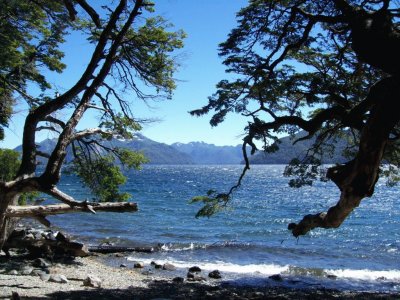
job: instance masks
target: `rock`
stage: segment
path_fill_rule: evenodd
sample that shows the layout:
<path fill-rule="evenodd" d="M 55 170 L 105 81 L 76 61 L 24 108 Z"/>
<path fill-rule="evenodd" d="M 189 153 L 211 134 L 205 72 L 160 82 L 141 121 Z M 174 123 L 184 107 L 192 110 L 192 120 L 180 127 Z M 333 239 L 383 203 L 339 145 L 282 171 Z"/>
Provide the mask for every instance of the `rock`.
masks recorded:
<path fill-rule="evenodd" d="M 58 232 L 56 236 L 56 240 L 58 241 L 65 242 L 69 242 L 70 240 L 70 238 L 61 232 Z"/>
<path fill-rule="evenodd" d="M 176 277 L 171 280 L 175 283 L 183 283 L 184 282 L 184 278 L 182 277 Z"/>
<path fill-rule="evenodd" d="M 380 277 L 378 277 L 377 280 L 380 281 L 385 281 L 388 279 L 386 277 L 382 276 Z"/>
<path fill-rule="evenodd" d="M 201 272 L 201 268 L 197 266 L 194 266 L 189 268 L 189 272 L 196 273 L 197 272 Z"/>
<path fill-rule="evenodd" d="M 222 278 L 221 274 L 219 270 L 215 270 L 211 272 L 208 275 L 209 277 L 214 279 L 218 279 Z"/>
<path fill-rule="evenodd" d="M 144 271 L 140 274 L 147 276 L 155 274 L 151 271 L 149 270 L 148 270 Z"/>
<path fill-rule="evenodd" d="M 51 264 L 49 262 L 42 258 L 38 258 L 34 260 L 33 265 L 36 267 L 43 268 L 47 268 L 51 266 Z"/>
<path fill-rule="evenodd" d="M 90 275 L 83 281 L 83 285 L 86 286 L 100 288 L 101 286 L 102 280 L 99 278 L 95 276 Z"/>
<path fill-rule="evenodd" d="M 68 283 L 68 280 L 65 275 L 57 274 L 52 274 L 54 275 L 50 275 L 49 280 L 50 282 L 61 283 Z"/>
<path fill-rule="evenodd" d="M 251 298 L 261 299 L 265 299 L 265 294 L 262 292 L 252 292 L 250 295 Z"/>
<path fill-rule="evenodd" d="M 155 262 L 156 261 L 151 261 L 150 265 L 154 266 L 155 269 L 161 269 L 163 266 L 162 265 Z"/>
<path fill-rule="evenodd" d="M 12 292 L 11 300 L 20 300 L 20 297 L 18 293 L 16 292 Z"/>
<path fill-rule="evenodd" d="M 21 275 L 30 275 L 32 273 L 33 269 L 31 266 L 24 266 L 21 270 Z"/>
<path fill-rule="evenodd" d="M 117 253 L 116 252 L 115 257 L 124 257 L 124 254 L 122 253 Z"/>
<path fill-rule="evenodd" d="M 144 268 L 144 263 L 142 262 L 135 262 L 133 267 L 136 268 Z"/>
<path fill-rule="evenodd" d="M 49 281 L 50 277 L 50 274 L 48 274 L 44 272 L 40 274 L 39 275 L 39 276 L 41 280 L 47 282 L 45 281 Z"/>
<path fill-rule="evenodd" d="M 121 269 L 122 268 L 126 268 L 128 266 L 125 264 L 120 264 Z"/>
<path fill-rule="evenodd" d="M 332 279 L 337 279 L 337 276 L 335 275 L 329 274 L 328 276 L 327 274 L 327 278 Z"/>
<path fill-rule="evenodd" d="M 31 233 L 27 234 L 24 238 L 26 240 L 31 240 L 35 239 L 34 235 Z"/>
<path fill-rule="evenodd" d="M 17 270 L 10 270 L 8 273 L 8 275 L 18 275 L 19 274 Z"/>
<path fill-rule="evenodd" d="M 190 273 L 188 273 L 187 278 L 188 276 L 187 280 L 193 282 L 199 282 L 206 281 L 206 278 L 203 277 L 196 274 Z M 189 275 L 190 274 L 192 275 Z"/>
<path fill-rule="evenodd" d="M 162 268 L 164 269 L 162 270 L 172 271 L 176 270 L 176 267 L 173 265 L 169 263 L 165 263 Z"/>
<path fill-rule="evenodd" d="M 47 269 L 43 270 L 39 269 L 34 269 L 31 274 L 31 275 L 36 276 L 40 276 L 42 274 L 49 274 L 49 270 Z"/>
<path fill-rule="evenodd" d="M 283 279 L 281 275 L 279 274 L 275 274 L 268 277 L 269 278 L 275 281 L 283 281 Z"/>

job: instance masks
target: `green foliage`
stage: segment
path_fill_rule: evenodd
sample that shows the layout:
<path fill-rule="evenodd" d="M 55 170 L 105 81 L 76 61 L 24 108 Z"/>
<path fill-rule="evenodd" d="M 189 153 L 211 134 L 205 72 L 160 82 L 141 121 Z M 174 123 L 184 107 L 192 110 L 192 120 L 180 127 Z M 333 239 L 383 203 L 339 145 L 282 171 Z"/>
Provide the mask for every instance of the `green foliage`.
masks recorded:
<path fill-rule="evenodd" d="M 0 149 L 0 181 L 5 182 L 13 180 L 17 173 L 18 169 L 20 165 L 20 160 L 19 158 L 20 154 L 16 151 L 9 149 Z M 18 205 L 25 205 L 33 201 L 39 196 L 39 192 L 31 192 L 29 193 L 25 193 L 21 194 L 18 200 Z"/>
<path fill-rule="evenodd" d="M 11 116 L 16 91 L 32 106 L 37 105 L 39 100 L 28 96 L 27 89 L 29 83 L 37 84 L 42 91 L 52 87 L 41 72 L 45 69 L 59 73 L 66 67 L 61 61 L 64 55 L 59 46 L 63 42 L 67 27 L 69 23 L 67 14 L 61 1 L 39 1 L 41 5 L 36 5 L 32 1 L 24 0 L 5 0 L 0 2 L 0 139 L 4 139 L 4 129 L 8 124 L 8 120 Z"/>
<path fill-rule="evenodd" d="M 173 75 L 179 65 L 172 54 L 178 49 L 183 48 L 183 40 L 186 36 L 183 31 L 168 31 L 172 26 L 161 17 L 157 16 L 152 18 L 147 18 L 144 24 L 136 30 L 131 29 L 126 36 L 126 41 L 116 62 L 116 67 L 119 71 L 118 73 L 119 79 L 128 87 L 132 88 L 141 97 L 147 97 L 139 91 L 130 76 L 126 76 L 126 73 L 122 71 L 127 69 L 127 67 L 133 68 L 136 75 L 149 86 L 155 87 L 158 93 L 165 93 L 169 96 L 176 87 Z"/>
<path fill-rule="evenodd" d="M 325 0 L 321 1 L 253 0 L 237 14 L 237 25 L 219 47 L 219 52 L 230 78 L 221 80 L 216 86 L 216 92 L 208 98 L 208 104 L 190 113 L 198 117 L 212 112 L 210 124 L 216 126 L 225 120 L 230 113 L 239 113 L 249 118 L 249 124 L 246 128 L 245 144 L 252 146 L 261 144 L 267 155 L 280 149 L 276 140 L 284 135 L 293 136 L 303 130 L 308 133 L 307 137 L 297 140 L 299 144 L 308 140 L 313 140 L 308 151 L 304 151 L 303 157 L 295 157 L 291 164 L 285 169 L 285 175 L 296 177 L 288 183 L 294 187 L 312 184 L 313 180 L 323 178 L 321 164 L 322 158 L 337 153 L 335 140 L 347 141 L 347 145 L 341 148 L 348 159 L 353 159 L 358 150 L 354 147 L 359 139 L 361 131 L 369 116 L 369 104 L 364 102 L 372 86 L 387 75 L 361 59 L 353 45 L 353 25 L 347 20 L 343 20 L 336 1 Z M 382 1 L 358 1 L 345 1 L 353 7 L 369 16 L 380 15 Z M 399 160 L 393 160 L 393 150 L 388 147 L 384 158 L 400 167 Z M 398 19 L 393 12 L 385 12 L 392 23 L 391 28 L 398 26 Z M 393 138 L 398 138 L 398 125 L 393 132 Z M 340 139 L 345 135 L 353 137 L 346 139 Z"/>
<path fill-rule="evenodd" d="M 0 181 L 4 182 L 9 181 L 11 181 L 15 176 L 18 170 L 20 163 L 19 157 L 20 155 L 18 152 L 10 149 L 0 149 L 0 166 L 1 164 L 0 173 Z"/>
<path fill-rule="evenodd" d="M 203 217 L 208 217 L 208 218 L 224 209 L 226 205 L 229 200 L 229 195 L 227 194 L 219 194 L 214 190 L 210 190 L 207 192 L 207 196 L 197 196 L 193 197 L 189 203 L 191 204 L 198 203 L 203 203 L 203 207 L 197 212 L 196 217 L 196 218 Z"/>
<path fill-rule="evenodd" d="M 121 171 L 121 167 L 124 166 L 128 169 L 140 169 L 140 165 L 147 161 L 143 154 L 125 149 L 118 149 L 116 155 L 119 159 L 120 165 L 116 163 L 115 156 L 110 155 L 98 156 L 89 162 L 85 162 L 78 159 L 74 160 L 68 170 L 80 177 L 85 185 L 91 190 L 97 201 L 102 202 L 117 202 L 128 201 L 132 195 L 120 192 L 120 186 L 126 183 L 126 178 Z"/>

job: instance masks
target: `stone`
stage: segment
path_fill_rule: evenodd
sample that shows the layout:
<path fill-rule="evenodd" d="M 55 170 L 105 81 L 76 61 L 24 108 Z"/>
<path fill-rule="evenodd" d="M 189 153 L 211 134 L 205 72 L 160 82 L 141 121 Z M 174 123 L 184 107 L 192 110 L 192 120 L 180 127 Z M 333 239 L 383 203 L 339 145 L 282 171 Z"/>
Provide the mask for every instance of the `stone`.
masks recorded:
<path fill-rule="evenodd" d="M 155 274 L 151 271 L 149 270 L 148 270 L 144 271 L 140 274 L 147 276 Z"/>
<path fill-rule="evenodd" d="M 165 263 L 162 268 L 163 270 L 172 271 L 176 270 L 176 267 L 173 265 L 169 263 Z"/>
<path fill-rule="evenodd" d="M 117 253 L 113 256 L 121 258 L 122 257 L 124 257 L 124 254 L 122 253 Z"/>
<path fill-rule="evenodd" d="M 120 264 L 121 269 L 122 268 L 126 268 L 128 266 L 125 264 Z"/>
<path fill-rule="evenodd" d="M 155 269 L 161 269 L 163 266 L 160 264 L 156 264 L 154 265 Z"/>
<path fill-rule="evenodd" d="M 31 233 L 27 234 L 24 238 L 26 240 L 34 240 L 35 238 L 33 234 Z"/>
<path fill-rule="evenodd" d="M 39 276 L 41 280 L 47 282 L 45 281 L 49 281 L 50 277 L 50 274 L 48 274 L 44 272 L 40 274 L 39 275 Z"/>
<path fill-rule="evenodd" d="M 65 242 L 69 242 L 70 240 L 70 238 L 61 232 L 58 232 L 56 236 L 56 240 L 58 241 Z"/>
<path fill-rule="evenodd" d="M 201 272 L 201 268 L 197 266 L 194 266 L 189 268 L 189 272 L 196 273 L 197 272 Z"/>
<path fill-rule="evenodd" d="M 33 269 L 31 266 L 24 266 L 21 270 L 21 275 L 30 275 L 32 273 Z"/>
<path fill-rule="evenodd" d="M 102 280 L 99 278 L 95 276 L 89 275 L 89 277 L 88 275 L 84 281 L 83 280 L 83 285 L 85 286 L 99 288 L 101 287 Z"/>
<path fill-rule="evenodd" d="M 36 276 L 40 276 L 42 274 L 49 274 L 48 270 L 44 271 L 46 270 L 37 269 L 34 269 L 31 274 L 31 275 Z"/>
<path fill-rule="evenodd" d="M 188 273 L 187 278 L 188 276 L 187 280 L 191 282 L 199 282 L 206 281 L 206 278 L 203 277 L 196 274 L 190 273 Z"/>
<path fill-rule="evenodd" d="M 183 283 L 184 282 L 184 278 L 182 277 L 176 277 L 171 280 L 175 283 Z"/>
<path fill-rule="evenodd" d="M 43 268 L 47 268 L 51 266 L 51 264 L 49 262 L 42 258 L 38 258 L 34 260 L 33 265 L 36 267 Z"/>
<path fill-rule="evenodd" d="M 135 268 L 144 268 L 144 263 L 142 262 L 135 262 L 133 266 Z"/>
<path fill-rule="evenodd" d="M 327 278 L 332 279 L 337 279 L 337 276 L 335 275 L 329 274 L 328 276 L 327 274 Z"/>
<path fill-rule="evenodd" d="M 8 275 L 18 275 L 19 274 L 17 270 L 10 270 L 8 273 Z"/>
<path fill-rule="evenodd" d="M 283 279 L 281 275 L 279 274 L 275 274 L 268 277 L 269 278 L 275 281 L 283 281 Z"/>
<path fill-rule="evenodd" d="M 211 272 L 208 275 L 209 277 L 214 279 L 218 279 L 222 278 L 222 276 L 219 270 L 215 270 Z"/>
<path fill-rule="evenodd" d="M 49 280 L 49 282 L 62 283 L 68 283 L 68 280 L 65 275 L 57 274 L 52 274 L 54 275 L 50 275 Z"/>

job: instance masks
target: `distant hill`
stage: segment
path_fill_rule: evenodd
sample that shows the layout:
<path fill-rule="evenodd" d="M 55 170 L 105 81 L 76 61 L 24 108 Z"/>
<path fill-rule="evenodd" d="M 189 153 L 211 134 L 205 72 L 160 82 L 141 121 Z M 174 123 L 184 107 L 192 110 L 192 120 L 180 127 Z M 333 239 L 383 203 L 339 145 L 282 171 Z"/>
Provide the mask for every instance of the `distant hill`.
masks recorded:
<path fill-rule="evenodd" d="M 305 136 L 305 132 L 301 132 L 296 134 L 295 138 L 287 137 L 282 138 L 278 141 L 282 142 L 278 144 L 279 148 L 278 152 L 271 153 L 267 153 L 263 151 L 259 151 L 255 154 L 253 156 L 249 156 L 249 160 L 251 164 L 286 164 L 290 162 L 293 158 L 301 157 L 305 155 L 307 150 L 312 146 L 315 141 L 315 137 L 309 140 L 305 140 L 297 143 L 293 145 L 293 142 L 297 139 Z M 346 145 L 345 140 L 339 140 L 335 145 L 335 150 L 331 158 L 328 154 L 323 160 L 323 163 L 327 164 L 334 163 L 339 163 L 347 161 L 342 155 L 342 152 Z"/>
<path fill-rule="evenodd" d="M 185 144 L 179 143 L 175 143 L 170 145 L 175 149 L 180 152 L 188 155 L 192 160 L 196 164 L 240 164 L 241 160 L 243 159 L 242 154 L 241 145 L 235 146 L 217 146 L 213 144 L 209 144 L 202 142 L 192 142 Z"/>
<path fill-rule="evenodd" d="M 135 138 L 130 140 L 122 139 L 113 139 L 110 141 L 104 141 L 103 143 L 107 146 L 113 145 L 113 146 L 130 149 L 138 151 L 142 151 L 149 160 L 149 164 L 193 164 L 192 160 L 187 154 L 179 152 L 171 146 L 161 143 L 156 142 L 140 134 L 136 134 Z M 46 139 L 38 144 L 40 151 L 49 153 L 55 147 L 57 140 L 55 139 Z M 67 152 L 66 162 L 72 161 L 72 154 L 70 150 Z M 21 151 L 22 147 L 19 146 L 14 150 Z"/>
<path fill-rule="evenodd" d="M 243 164 L 242 145 L 232 146 L 217 146 L 213 144 L 208 144 L 203 142 L 177 143 L 170 145 L 154 141 L 140 134 L 136 134 L 135 139 L 114 139 L 102 142 L 107 146 L 113 146 L 130 149 L 143 152 L 149 160 L 149 164 L 174 164 L 178 165 L 193 164 Z M 293 145 L 293 140 L 289 137 L 281 138 L 279 146 L 280 150 L 274 153 L 267 153 L 260 151 L 252 156 L 249 155 L 250 164 L 287 164 L 292 159 L 304 155 L 307 150 L 315 140 L 306 140 Z M 325 159 L 324 163 L 344 162 L 346 160 L 341 156 L 341 152 L 345 145 L 344 141 L 337 144 L 337 148 L 332 158 Z M 40 151 L 49 153 L 54 149 L 57 139 L 47 139 L 39 143 L 39 147 Z M 66 159 L 67 163 L 72 160 L 72 155 L 69 150 Z M 304 136 L 304 133 L 299 133 L 296 138 Z M 21 145 L 14 149 L 21 152 Z"/>

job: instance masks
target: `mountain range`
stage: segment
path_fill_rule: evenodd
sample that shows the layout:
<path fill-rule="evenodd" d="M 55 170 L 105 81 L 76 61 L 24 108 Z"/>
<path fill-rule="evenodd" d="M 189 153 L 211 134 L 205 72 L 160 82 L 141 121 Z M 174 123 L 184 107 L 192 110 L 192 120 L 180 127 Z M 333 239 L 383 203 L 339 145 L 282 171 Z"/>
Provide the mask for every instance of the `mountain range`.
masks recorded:
<path fill-rule="evenodd" d="M 242 145 L 232 146 L 218 146 L 204 142 L 176 143 L 169 145 L 154 141 L 140 134 L 136 134 L 134 139 L 115 139 L 103 142 L 108 146 L 113 146 L 125 148 L 143 152 L 149 160 L 149 164 L 176 164 L 180 165 L 191 164 L 243 164 Z M 262 151 L 258 151 L 255 155 L 249 157 L 251 164 L 287 164 L 291 159 L 301 155 L 312 145 L 313 141 L 309 140 L 299 143 L 293 144 L 293 140 L 288 137 L 280 139 L 279 151 L 274 153 L 266 153 Z M 56 139 L 46 139 L 38 144 L 40 151 L 45 152 L 50 152 L 56 145 Z M 344 161 L 339 152 L 344 148 L 344 143 L 339 142 L 338 149 L 334 153 L 332 159 L 325 160 L 324 163 L 331 163 Z M 66 162 L 70 161 L 73 155 L 68 151 Z M 21 145 L 14 149 L 21 152 Z"/>

